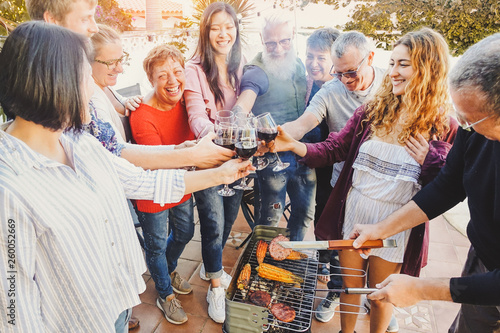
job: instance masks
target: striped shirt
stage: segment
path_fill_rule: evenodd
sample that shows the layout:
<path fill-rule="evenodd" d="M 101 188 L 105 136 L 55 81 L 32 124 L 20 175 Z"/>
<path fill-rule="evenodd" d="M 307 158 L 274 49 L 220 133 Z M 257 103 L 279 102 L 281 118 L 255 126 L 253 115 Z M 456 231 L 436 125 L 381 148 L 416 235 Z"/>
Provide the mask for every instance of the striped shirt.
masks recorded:
<path fill-rule="evenodd" d="M 137 239 L 125 197 L 152 200 L 160 204 L 180 201 L 184 192 L 184 171 L 170 170 L 145 171 L 106 151 L 96 139 L 87 134 L 77 135 L 68 133 L 61 136 L 60 141 L 75 169 L 49 159 L 31 149 L 23 142 L 0 130 L 0 268 L 0 332 L 114 332 L 114 323 L 121 312 L 140 303 L 138 295 L 146 289 L 141 275 L 146 269 L 141 249 Z"/>

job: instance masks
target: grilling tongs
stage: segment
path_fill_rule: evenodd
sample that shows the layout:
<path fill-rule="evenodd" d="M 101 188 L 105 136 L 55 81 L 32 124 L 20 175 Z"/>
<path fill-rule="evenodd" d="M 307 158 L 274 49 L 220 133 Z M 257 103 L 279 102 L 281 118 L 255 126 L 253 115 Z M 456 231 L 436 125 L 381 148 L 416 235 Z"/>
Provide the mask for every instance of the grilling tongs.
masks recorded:
<path fill-rule="evenodd" d="M 354 249 L 353 244 L 353 240 L 330 240 L 326 241 L 279 241 L 278 244 L 285 248 L 289 248 L 297 250 L 304 249 L 331 250 L 341 250 Z M 370 240 L 363 243 L 361 249 L 396 247 L 396 240 L 392 239 L 387 239 L 385 240 Z"/>

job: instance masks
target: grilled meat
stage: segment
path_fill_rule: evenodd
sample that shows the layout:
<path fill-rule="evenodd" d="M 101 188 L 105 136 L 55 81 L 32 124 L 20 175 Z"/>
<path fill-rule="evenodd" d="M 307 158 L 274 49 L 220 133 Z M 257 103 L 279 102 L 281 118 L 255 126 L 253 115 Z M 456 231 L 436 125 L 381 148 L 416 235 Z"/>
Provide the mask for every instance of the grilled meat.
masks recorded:
<path fill-rule="evenodd" d="M 271 306 L 271 313 L 279 320 L 283 322 L 288 322 L 286 323 L 293 321 L 295 318 L 296 314 L 295 310 L 291 307 L 285 304 L 281 303 L 276 303 Z"/>
<path fill-rule="evenodd" d="M 271 241 L 268 248 L 270 256 L 275 260 L 276 260 L 280 261 L 285 259 L 291 254 L 292 250 L 292 249 L 282 247 L 282 246 L 277 243 L 277 242 L 282 241 L 288 241 L 290 240 L 286 237 L 280 234 L 271 240 Z"/>
<path fill-rule="evenodd" d="M 271 296 L 268 292 L 264 291 L 257 290 L 250 294 L 249 297 L 250 301 L 254 304 L 258 306 L 264 307 L 268 307 L 271 301 Z"/>

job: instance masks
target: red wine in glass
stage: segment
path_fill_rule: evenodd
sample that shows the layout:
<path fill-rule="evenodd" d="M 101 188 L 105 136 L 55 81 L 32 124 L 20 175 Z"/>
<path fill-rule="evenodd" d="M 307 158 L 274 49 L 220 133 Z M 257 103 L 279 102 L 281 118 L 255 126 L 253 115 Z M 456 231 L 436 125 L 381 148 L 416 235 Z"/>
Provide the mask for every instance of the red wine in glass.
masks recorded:
<path fill-rule="evenodd" d="M 258 129 L 258 136 L 260 140 L 263 140 L 267 143 L 269 143 L 275 139 L 277 135 L 278 134 L 277 129 L 269 128 L 262 128 Z"/>
<path fill-rule="evenodd" d="M 256 128 L 252 127 L 250 123 L 243 123 L 243 127 L 240 127 L 238 132 L 237 141 L 235 145 L 235 150 L 239 157 L 245 160 L 249 159 L 251 157 L 256 153 L 258 149 Z M 243 190 L 250 190 L 253 188 L 246 183 L 246 177 L 243 177 L 240 183 L 233 188 Z"/>
<path fill-rule="evenodd" d="M 224 139 L 216 138 L 214 142 L 215 144 L 230 150 L 235 150 L 235 145 L 234 140 L 228 139 Z"/>
<path fill-rule="evenodd" d="M 256 117 L 258 134 L 259 138 L 263 140 L 268 143 L 276 138 L 278 132 L 277 130 L 277 126 L 271 114 L 268 112 L 260 115 Z M 276 158 L 277 163 L 273 170 L 273 171 L 277 172 L 287 168 L 291 163 L 283 163 L 279 157 L 278 153 L 274 153 Z"/>
<path fill-rule="evenodd" d="M 237 142 L 235 145 L 235 150 L 239 157 L 243 159 L 248 159 L 252 156 L 257 152 L 257 145 L 252 145 L 248 144 L 245 142 Z"/>
<path fill-rule="evenodd" d="M 216 125 L 216 137 L 214 141 L 215 144 L 228 149 L 234 150 L 236 140 L 237 126 L 231 123 L 226 123 L 222 122 Z M 231 196 L 235 194 L 234 190 L 229 188 L 226 183 L 222 189 L 218 190 L 218 194 L 222 196 Z"/>

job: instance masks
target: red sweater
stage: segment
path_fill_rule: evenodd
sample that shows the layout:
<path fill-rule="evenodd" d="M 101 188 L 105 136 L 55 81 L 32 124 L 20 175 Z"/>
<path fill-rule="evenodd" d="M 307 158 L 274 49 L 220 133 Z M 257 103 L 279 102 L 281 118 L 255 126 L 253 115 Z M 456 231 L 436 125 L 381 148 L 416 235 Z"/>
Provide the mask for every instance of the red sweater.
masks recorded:
<path fill-rule="evenodd" d="M 187 140 L 193 140 L 195 138 L 189 127 L 187 113 L 184 104 L 179 101 L 175 107 L 168 111 L 162 111 L 148 105 L 142 104 L 131 114 L 129 119 L 133 138 L 137 144 L 148 145 L 166 145 L 179 144 Z M 192 196 L 189 194 L 183 197 L 178 203 L 170 204 L 165 204 L 163 207 L 150 200 L 137 200 L 136 204 L 139 211 L 147 213 L 157 213 L 173 207 L 186 201 Z"/>

